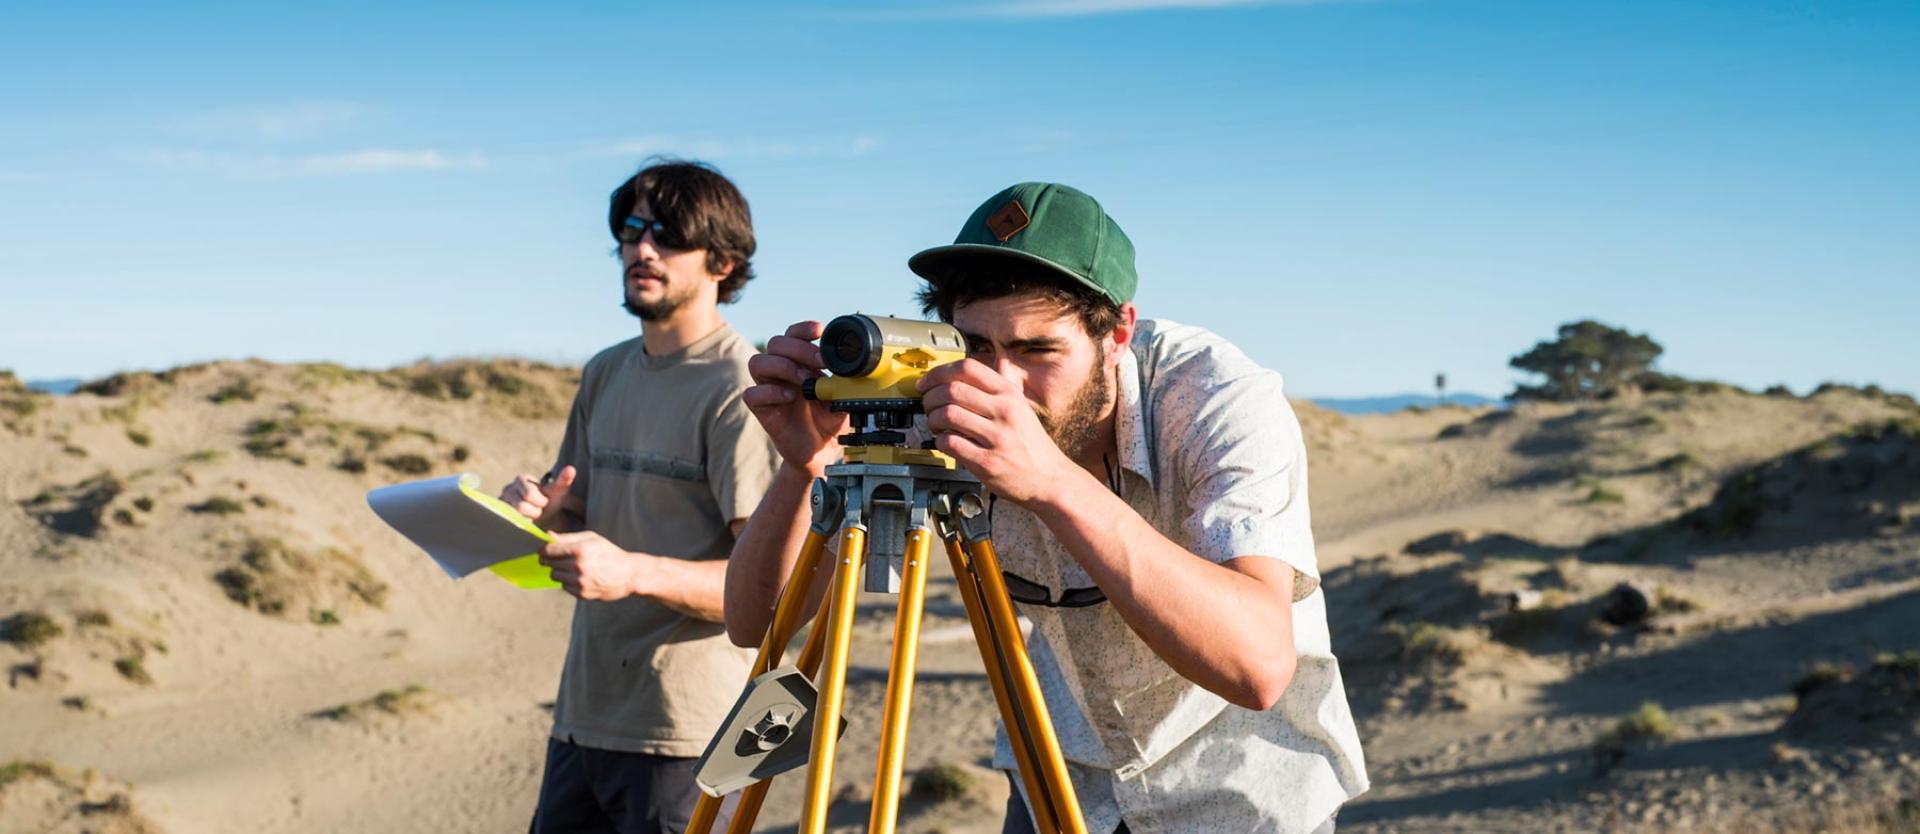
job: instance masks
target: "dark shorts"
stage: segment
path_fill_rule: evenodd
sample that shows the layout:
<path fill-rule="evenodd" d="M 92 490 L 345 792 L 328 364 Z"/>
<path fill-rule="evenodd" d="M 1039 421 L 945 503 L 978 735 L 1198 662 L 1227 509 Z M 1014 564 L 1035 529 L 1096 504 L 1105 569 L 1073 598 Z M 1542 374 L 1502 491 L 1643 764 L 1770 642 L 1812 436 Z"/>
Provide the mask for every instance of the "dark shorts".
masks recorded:
<path fill-rule="evenodd" d="M 550 739 L 537 808 L 529 830 L 531 834 L 683 834 L 700 794 L 694 780 L 695 759 L 601 750 Z M 724 830 L 738 799 L 736 794 L 724 802 L 714 830 Z"/>

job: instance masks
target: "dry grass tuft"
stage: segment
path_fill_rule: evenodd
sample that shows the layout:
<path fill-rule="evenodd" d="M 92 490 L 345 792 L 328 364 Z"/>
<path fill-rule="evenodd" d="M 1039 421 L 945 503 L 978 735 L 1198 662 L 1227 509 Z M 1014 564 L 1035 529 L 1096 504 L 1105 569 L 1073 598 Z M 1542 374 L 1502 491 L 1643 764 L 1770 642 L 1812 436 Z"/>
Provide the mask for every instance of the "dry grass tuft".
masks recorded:
<path fill-rule="evenodd" d="M 402 716 L 431 713 L 434 702 L 434 694 L 425 687 L 417 684 L 410 684 L 402 688 L 384 690 L 364 700 L 319 710 L 308 716 L 317 719 L 339 721 L 361 720 L 374 715 Z"/>

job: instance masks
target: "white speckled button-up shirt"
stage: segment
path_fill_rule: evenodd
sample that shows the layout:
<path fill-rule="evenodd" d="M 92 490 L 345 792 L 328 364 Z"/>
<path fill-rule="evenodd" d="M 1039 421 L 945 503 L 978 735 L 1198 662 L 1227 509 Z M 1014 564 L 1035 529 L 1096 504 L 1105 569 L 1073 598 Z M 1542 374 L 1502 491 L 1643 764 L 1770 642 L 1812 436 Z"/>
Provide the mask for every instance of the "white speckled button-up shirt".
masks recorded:
<path fill-rule="evenodd" d="M 1309 518 L 1305 448 L 1298 423 L 1282 391 L 1282 379 L 1209 330 L 1163 321 L 1142 321 L 1131 345 L 1132 360 L 1119 362 L 1116 487 L 1129 505 L 1167 538 L 1216 564 L 1247 555 L 1280 559 L 1295 570 L 1292 611 L 1297 671 L 1277 705 L 1257 713 L 1234 705 L 1182 677 L 1160 659 L 1106 602 L 1078 609 L 1019 605 L 1034 626 L 1029 649 L 1090 832 L 1106 834 L 1124 820 L 1134 834 L 1166 832 L 1311 832 L 1368 787 L 1360 745 L 1330 643 Z M 992 518 L 993 537 L 1003 569 L 1049 588 L 1052 595 L 1095 584 L 1038 519 L 1008 502 L 997 502 Z M 995 767 L 1015 768 L 1003 730 L 996 744 Z M 1242 640 L 1269 639 L 1249 631 Z"/>

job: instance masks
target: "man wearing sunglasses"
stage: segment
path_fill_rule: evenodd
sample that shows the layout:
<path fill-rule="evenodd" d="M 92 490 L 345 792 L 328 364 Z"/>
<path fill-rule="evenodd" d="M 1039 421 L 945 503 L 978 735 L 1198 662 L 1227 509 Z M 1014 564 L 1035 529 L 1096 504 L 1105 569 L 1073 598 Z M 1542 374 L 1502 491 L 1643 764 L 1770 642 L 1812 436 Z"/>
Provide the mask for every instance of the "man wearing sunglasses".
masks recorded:
<path fill-rule="evenodd" d="M 540 556 L 566 591 L 577 598 L 533 832 L 683 832 L 697 797 L 692 765 L 731 707 L 727 696 L 749 672 L 753 655 L 730 644 L 720 626 L 725 564 L 735 536 L 769 484 L 778 461 L 767 437 L 740 400 L 753 347 L 721 319 L 716 305 L 735 301 L 752 274 L 749 263 L 755 244 L 748 206 L 734 185 L 711 167 L 669 160 L 645 168 L 613 190 L 608 218 L 622 268 L 623 306 L 641 321 L 641 335 L 600 352 L 586 364 L 555 464 L 543 480 L 523 475 L 507 486 L 500 497 L 557 535 Z"/>
<path fill-rule="evenodd" d="M 992 494 L 992 532 L 1012 594 L 1034 626 L 1029 646 L 1089 832 L 1199 831 L 1331 832 L 1338 807 L 1368 787 L 1360 747 L 1330 644 L 1309 523 L 1305 448 L 1279 378 L 1220 337 L 1196 327 L 1138 318 L 1132 301 L 1136 280 L 1132 242 L 1090 196 L 1058 184 L 1022 183 L 988 198 L 967 220 L 954 244 L 917 253 L 907 265 L 928 282 L 920 294 L 924 309 L 955 325 L 969 341 L 968 359 L 938 368 L 922 379 L 926 425 L 936 446 L 981 480 Z M 807 485 L 836 459 L 843 418 L 801 397 L 801 383 L 821 372 L 818 322 L 801 322 L 777 337 L 750 363 L 754 385 L 743 395 L 784 459 L 772 487 L 738 541 L 727 578 L 727 631 L 743 647 L 761 639 L 774 596 L 807 529 Z M 1033 831 L 1029 811 L 1020 798 L 1010 800 L 1006 832 Z M 1015 767 L 1003 733 L 996 746 L 996 767 Z"/>

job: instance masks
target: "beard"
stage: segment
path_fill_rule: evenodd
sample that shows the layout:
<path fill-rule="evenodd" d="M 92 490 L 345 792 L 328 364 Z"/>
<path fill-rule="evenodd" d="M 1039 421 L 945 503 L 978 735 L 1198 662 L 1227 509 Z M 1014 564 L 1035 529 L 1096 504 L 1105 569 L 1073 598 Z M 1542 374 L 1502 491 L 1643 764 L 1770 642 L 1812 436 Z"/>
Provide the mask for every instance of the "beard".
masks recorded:
<path fill-rule="evenodd" d="M 630 296 L 623 301 L 623 306 L 629 313 L 645 322 L 660 321 L 671 317 L 684 303 L 685 299 L 678 299 L 668 296 L 654 302 L 637 302 Z"/>
<path fill-rule="evenodd" d="M 1106 348 L 1100 346 L 1093 373 L 1074 395 L 1065 410 L 1056 415 L 1044 409 L 1036 408 L 1036 413 L 1041 423 L 1058 447 L 1070 457 L 1078 459 L 1088 451 L 1095 439 L 1098 418 L 1108 403 L 1112 388 L 1105 366 Z"/>
<path fill-rule="evenodd" d="M 665 281 L 663 294 L 658 300 L 647 302 L 638 300 L 634 291 L 625 287 L 626 278 L 623 274 L 623 287 L 625 291 L 622 306 L 631 314 L 645 322 L 661 321 L 669 318 L 693 297 L 695 288 L 689 286 L 676 291 L 676 283 Z"/>

